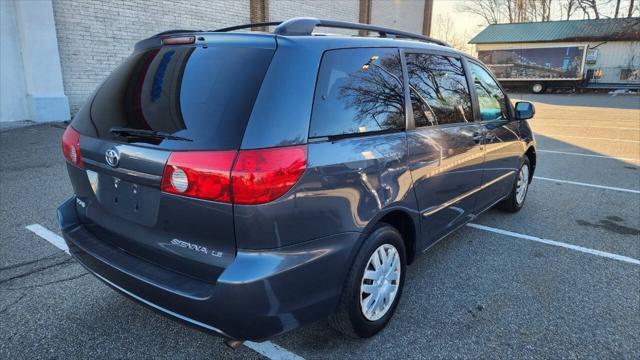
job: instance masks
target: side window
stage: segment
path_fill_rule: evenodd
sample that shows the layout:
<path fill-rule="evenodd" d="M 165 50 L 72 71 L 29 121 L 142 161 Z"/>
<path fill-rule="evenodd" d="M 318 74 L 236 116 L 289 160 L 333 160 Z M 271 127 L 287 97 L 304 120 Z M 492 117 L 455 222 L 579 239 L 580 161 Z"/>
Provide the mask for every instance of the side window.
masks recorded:
<path fill-rule="evenodd" d="M 360 49 L 344 49 L 327 51 L 323 56 L 316 85 L 309 137 L 318 137 L 403 129 L 405 125 L 401 62 L 398 49 L 384 48 L 362 48 Z"/>
<path fill-rule="evenodd" d="M 506 97 L 498 85 L 488 72 L 480 66 L 472 62 L 469 62 L 469 66 L 478 98 L 481 120 L 497 120 L 508 119 L 508 111 L 506 105 Z"/>
<path fill-rule="evenodd" d="M 461 61 L 455 58 L 440 55 L 411 53 L 406 55 L 407 67 L 410 86 L 411 100 L 416 127 L 445 124 L 471 122 L 473 121 L 471 98 Z"/>

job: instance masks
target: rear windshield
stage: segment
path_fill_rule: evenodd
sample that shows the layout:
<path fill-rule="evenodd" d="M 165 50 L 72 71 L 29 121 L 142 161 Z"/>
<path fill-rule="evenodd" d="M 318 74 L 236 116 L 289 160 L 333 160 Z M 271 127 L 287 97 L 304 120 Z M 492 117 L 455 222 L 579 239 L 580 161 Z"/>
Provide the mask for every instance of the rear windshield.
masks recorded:
<path fill-rule="evenodd" d="M 133 54 L 109 76 L 95 95 L 90 111 L 90 116 L 79 114 L 73 122 L 73 127 L 85 135 L 122 142 L 139 143 L 174 150 L 193 150 L 197 149 L 222 150 L 238 148 L 256 97 L 274 51 L 270 49 L 238 47 L 167 46 Z M 182 138 L 183 140 L 140 137 L 124 137 L 111 132 L 111 128 L 121 128 L 158 131 Z"/>

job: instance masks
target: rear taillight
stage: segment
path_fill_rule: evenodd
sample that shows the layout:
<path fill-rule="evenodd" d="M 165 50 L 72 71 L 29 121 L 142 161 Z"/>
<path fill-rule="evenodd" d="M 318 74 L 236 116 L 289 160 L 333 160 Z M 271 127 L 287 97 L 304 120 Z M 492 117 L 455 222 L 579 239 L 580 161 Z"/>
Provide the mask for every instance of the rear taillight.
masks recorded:
<path fill-rule="evenodd" d="M 306 165 L 307 146 L 298 146 L 253 150 L 230 151 L 194 152 L 175 152 L 171 154 L 164 170 L 161 189 L 165 192 L 202 199 L 240 204 L 261 204 L 275 200 L 287 192 L 297 181 L 304 172 Z"/>
<path fill-rule="evenodd" d="M 195 152 L 172 152 L 165 166 L 161 186 L 162 191 L 192 197 L 222 202 L 231 202 L 230 176 L 231 168 L 236 155 L 236 151 L 211 152 L 201 151 Z"/>
<path fill-rule="evenodd" d="M 76 166 L 83 168 L 83 163 L 79 145 L 80 139 L 80 135 L 70 124 L 66 129 L 62 137 L 62 149 L 64 157 L 70 162 Z"/>
<path fill-rule="evenodd" d="M 253 150 L 240 150 L 232 172 L 233 201 L 237 204 L 257 204 L 266 203 L 276 199 L 283 195 L 294 185 L 304 172 L 306 165 L 306 145 L 289 147 Z"/>

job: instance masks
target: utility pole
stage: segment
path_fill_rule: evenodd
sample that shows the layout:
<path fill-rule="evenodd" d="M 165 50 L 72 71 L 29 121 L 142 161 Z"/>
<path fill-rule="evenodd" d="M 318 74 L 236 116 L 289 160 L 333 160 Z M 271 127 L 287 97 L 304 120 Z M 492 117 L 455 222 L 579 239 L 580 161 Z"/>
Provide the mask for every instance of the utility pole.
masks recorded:
<path fill-rule="evenodd" d="M 371 16 L 372 0 L 359 0 L 359 23 L 366 24 L 370 24 L 371 22 Z M 369 32 L 365 30 L 359 30 L 359 35 L 362 36 L 366 36 Z"/>
<path fill-rule="evenodd" d="M 431 28 L 433 9 L 433 0 L 425 0 L 424 7 L 423 19 L 423 23 L 422 34 L 428 36 L 432 35 L 431 34 Z"/>
<path fill-rule="evenodd" d="M 269 22 L 269 0 L 250 0 L 250 22 L 252 23 Z M 257 27 L 252 29 L 252 31 L 267 31 L 269 27 Z"/>

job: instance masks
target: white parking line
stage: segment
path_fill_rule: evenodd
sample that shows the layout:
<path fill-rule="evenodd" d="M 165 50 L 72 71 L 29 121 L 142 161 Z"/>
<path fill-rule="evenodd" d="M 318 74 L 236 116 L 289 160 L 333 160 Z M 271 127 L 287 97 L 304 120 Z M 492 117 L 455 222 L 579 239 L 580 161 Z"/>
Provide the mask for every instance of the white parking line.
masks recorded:
<path fill-rule="evenodd" d="M 259 343 L 247 341 L 243 345 L 253 350 L 270 359 L 277 360 L 303 360 L 305 359 L 289 351 L 284 348 L 269 341 Z M 26 225 L 26 228 L 66 253 L 69 254 L 69 250 L 63 238 L 39 224 Z"/>
<path fill-rule="evenodd" d="M 549 122 L 551 121 L 555 123 L 559 122 L 563 123 L 575 123 L 583 125 L 590 126 L 593 124 L 604 124 L 608 126 L 624 124 L 625 125 L 629 124 L 634 125 L 638 125 L 638 120 L 629 118 L 619 118 L 612 121 L 611 120 L 595 119 L 589 119 L 587 122 L 583 119 L 572 118 L 566 117 L 542 117 L 540 118 L 536 117 L 533 123 L 544 122 L 546 121 Z"/>
<path fill-rule="evenodd" d="M 591 126 L 579 125 L 573 125 L 562 123 L 563 124 L 557 123 L 553 123 L 555 124 L 541 124 L 538 126 L 543 127 L 574 127 L 586 129 L 592 128 L 603 129 L 610 129 L 629 130 L 633 130 L 640 131 L 640 128 L 636 127 L 617 127 L 601 126 L 597 126 L 589 125 Z"/>
<path fill-rule="evenodd" d="M 537 176 L 534 176 L 534 179 L 555 182 L 560 183 L 564 183 L 581 186 L 610 190 L 638 194 L 640 194 L 640 190 L 629 189 L 616 187 L 593 184 L 564 180 L 549 178 Z"/>
<path fill-rule="evenodd" d="M 270 359 L 295 360 L 304 360 L 304 358 L 297 355 L 285 349 L 280 346 L 268 341 L 260 343 L 246 341 L 244 345 Z"/>
<path fill-rule="evenodd" d="M 63 239 L 58 235 L 44 227 L 39 224 L 33 224 L 26 226 L 26 228 L 55 246 L 61 250 L 69 254 L 69 250 L 66 244 Z"/>
<path fill-rule="evenodd" d="M 609 159 L 636 162 L 640 162 L 640 159 L 610 156 L 602 155 L 589 154 L 570 152 L 547 150 L 537 149 L 536 152 L 548 153 L 568 155 L 582 156 L 587 157 L 591 157 Z"/>
<path fill-rule="evenodd" d="M 572 138 L 581 139 L 598 140 L 602 140 L 616 142 L 623 142 L 640 143 L 640 141 L 638 140 L 621 139 L 611 138 L 592 137 L 588 137 L 569 135 L 552 134 L 540 133 L 536 132 L 537 135 L 554 138 Z"/>
<path fill-rule="evenodd" d="M 561 242 L 537 237 L 510 231 L 473 223 L 470 223 L 466 226 L 473 228 L 499 234 L 537 242 L 560 247 L 594 255 L 620 261 L 637 265 L 640 265 L 640 260 L 634 258 L 584 247 Z"/>

